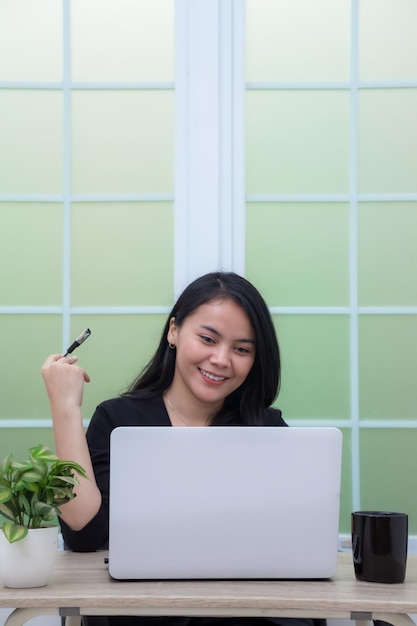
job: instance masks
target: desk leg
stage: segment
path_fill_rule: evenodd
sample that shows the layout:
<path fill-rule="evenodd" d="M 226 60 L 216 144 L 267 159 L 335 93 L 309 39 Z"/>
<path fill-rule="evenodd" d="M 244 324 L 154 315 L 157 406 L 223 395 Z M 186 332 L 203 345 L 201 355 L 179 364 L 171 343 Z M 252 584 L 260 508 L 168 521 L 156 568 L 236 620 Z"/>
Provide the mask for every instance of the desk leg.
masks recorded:
<path fill-rule="evenodd" d="M 4 626 L 24 626 L 28 620 L 33 619 L 31 618 L 47 615 L 54 615 L 59 616 L 59 609 L 55 608 L 17 608 L 9 615 L 4 624 Z"/>
<path fill-rule="evenodd" d="M 356 623 L 356 626 L 374 626 L 375 621 L 382 621 L 395 626 L 416 626 L 415 622 L 410 618 L 408 614 L 362 612 L 351 612 L 350 619 Z"/>
<path fill-rule="evenodd" d="M 65 626 L 81 626 L 81 616 L 77 615 L 73 616 L 66 616 L 65 621 Z"/>
<path fill-rule="evenodd" d="M 394 626 L 416 626 L 412 618 L 407 614 L 382 613 L 372 613 L 373 620 L 378 620 L 390 623 Z"/>

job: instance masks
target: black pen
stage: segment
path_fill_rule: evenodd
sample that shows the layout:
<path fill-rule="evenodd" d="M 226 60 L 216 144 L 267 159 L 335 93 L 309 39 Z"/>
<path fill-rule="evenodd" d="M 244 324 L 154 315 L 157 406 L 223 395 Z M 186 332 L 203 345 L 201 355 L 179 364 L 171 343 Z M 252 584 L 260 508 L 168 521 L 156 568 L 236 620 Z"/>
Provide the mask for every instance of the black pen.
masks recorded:
<path fill-rule="evenodd" d="M 88 338 L 91 334 L 91 332 L 89 328 L 87 328 L 84 332 L 77 337 L 67 350 L 64 356 L 64 357 L 69 355 Z"/>

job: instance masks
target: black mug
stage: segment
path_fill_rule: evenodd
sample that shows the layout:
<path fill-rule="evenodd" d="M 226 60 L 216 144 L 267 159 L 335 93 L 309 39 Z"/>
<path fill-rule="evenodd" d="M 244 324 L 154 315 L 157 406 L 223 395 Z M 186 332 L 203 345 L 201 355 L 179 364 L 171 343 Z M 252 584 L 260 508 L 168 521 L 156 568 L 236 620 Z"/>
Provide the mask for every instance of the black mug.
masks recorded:
<path fill-rule="evenodd" d="M 358 511 L 351 514 L 352 531 L 352 547 L 355 575 L 358 580 L 379 583 L 401 583 L 405 580 L 408 539 L 408 515 L 404 513 L 377 511 Z"/>

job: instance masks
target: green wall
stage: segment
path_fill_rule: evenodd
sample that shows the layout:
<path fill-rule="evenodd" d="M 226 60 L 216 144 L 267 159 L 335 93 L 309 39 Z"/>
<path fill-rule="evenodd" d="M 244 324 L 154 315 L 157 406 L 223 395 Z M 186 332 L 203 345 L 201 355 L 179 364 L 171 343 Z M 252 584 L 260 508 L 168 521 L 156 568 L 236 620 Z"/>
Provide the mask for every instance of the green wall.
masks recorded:
<path fill-rule="evenodd" d="M 417 535 L 417 501 L 413 479 L 417 473 L 417 394 L 415 357 L 417 345 L 417 283 L 413 275 L 417 262 L 417 140 L 415 130 L 417 103 L 416 5 L 403 0 L 246 0 L 245 88 L 246 224 L 246 275 L 260 288 L 272 310 L 282 350 L 283 374 L 279 405 L 290 425 L 336 425 L 344 434 L 341 532 L 349 532 L 351 508 L 399 509 L 410 513 L 410 531 Z M 182 251 L 174 249 L 175 135 L 174 1 L 162 0 L 136 4 L 85 0 L 3 0 L 0 11 L 0 342 L 1 348 L 0 459 L 11 450 L 18 456 L 40 441 L 53 445 L 48 406 L 39 369 L 48 353 L 63 351 L 86 326 L 93 335 L 78 353 L 92 380 L 85 390 L 84 416 L 87 423 L 97 403 L 122 391 L 150 357 L 174 297 L 174 263 Z"/>
<path fill-rule="evenodd" d="M 0 252 L 1 281 L 0 300 L 0 343 L 2 347 L 0 422 L 0 459 L 10 451 L 26 456 L 27 449 L 41 441 L 53 446 L 48 404 L 39 369 L 48 354 L 62 351 L 88 326 L 93 336 L 79 351 L 80 362 L 93 378 L 84 395 L 84 416 L 86 424 L 99 401 L 122 392 L 150 358 L 173 300 L 174 268 L 173 230 L 174 226 L 174 3 L 170 0 L 153 0 L 144 4 L 74 0 L 5 0 L 0 7 Z"/>
<path fill-rule="evenodd" d="M 417 45 L 411 24 L 416 17 L 416 6 L 401 0 L 320 1 L 247 0 L 246 176 L 246 267 L 248 277 L 259 285 L 273 311 L 283 354 L 283 382 L 278 403 L 291 425 L 328 424 L 342 428 L 344 436 L 341 530 L 349 533 L 351 508 L 394 509 L 409 512 L 411 533 L 417 532 L 417 499 L 414 492 L 417 469 L 417 394 L 415 357 L 417 345 L 417 282 L 413 273 L 417 265 L 417 136 L 415 131 L 417 104 Z"/>

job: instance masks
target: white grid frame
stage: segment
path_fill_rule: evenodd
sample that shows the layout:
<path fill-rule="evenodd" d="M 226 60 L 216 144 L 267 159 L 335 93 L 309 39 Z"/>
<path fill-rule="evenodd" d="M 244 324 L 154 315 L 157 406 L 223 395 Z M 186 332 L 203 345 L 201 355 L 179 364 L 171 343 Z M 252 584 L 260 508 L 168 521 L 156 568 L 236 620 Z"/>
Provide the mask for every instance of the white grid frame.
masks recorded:
<path fill-rule="evenodd" d="M 295 83 L 244 83 L 244 36 L 245 0 L 176 0 L 176 69 L 175 83 L 87 83 L 71 82 L 70 53 L 70 0 L 62 0 L 64 77 L 62 82 L 0 82 L 0 89 L 49 89 L 62 91 L 64 95 L 64 185 L 62 194 L 0 194 L 0 202 L 62 202 L 64 207 L 63 250 L 63 302 L 59 307 L 0 306 L 0 314 L 62 314 L 63 332 L 63 350 L 71 341 L 69 321 L 72 314 L 143 314 L 168 312 L 167 307 L 71 307 L 69 286 L 70 270 L 70 217 L 72 202 L 153 201 L 175 201 L 175 292 L 197 274 L 220 267 L 244 274 L 245 202 L 347 202 L 350 208 L 350 304 L 346 307 L 284 307 L 271 305 L 271 313 L 290 315 L 350 315 L 350 330 L 351 418 L 347 420 L 294 420 L 295 425 L 331 425 L 350 429 L 352 436 L 352 508 L 360 508 L 359 428 L 417 428 L 417 420 L 359 420 L 358 333 L 359 315 L 417 315 L 417 307 L 358 307 L 357 258 L 357 208 L 359 202 L 417 201 L 417 194 L 359 194 L 357 182 L 357 145 L 358 91 L 367 89 L 417 88 L 417 81 L 358 81 L 358 0 L 351 0 L 351 78 L 347 82 Z M 248 90 L 338 89 L 348 91 L 350 95 L 350 177 L 348 194 L 286 194 L 244 195 L 244 87 Z M 151 89 L 174 90 L 177 104 L 176 131 L 176 167 L 175 194 L 135 194 L 71 195 L 71 121 L 70 96 L 72 91 L 83 89 Z M 208 211 L 215 222 L 215 245 L 206 245 L 203 256 L 198 233 Z M 50 427 L 50 420 L 0 420 L 0 428 Z M 204 54 L 197 55 L 192 52 L 203 39 L 206 45 Z M 204 136 L 199 131 L 203 112 L 207 131 Z M 201 198 L 202 188 L 211 192 Z M 206 106 L 209 100 L 213 105 L 211 109 Z"/>
<path fill-rule="evenodd" d="M 73 307 L 70 300 L 71 234 L 70 224 L 72 204 L 78 202 L 175 202 L 174 290 L 176 294 L 191 280 L 199 274 L 221 267 L 243 273 L 244 239 L 243 118 L 243 3 L 239 0 L 175 0 L 176 57 L 174 82 L 79 82 L 71 80 L 70 17 L 70 0 L 62 0 L 63 63 L 63 81 L 0 81 L 0 89 L 27 90 L 53 90 L 63 93 L 63 188 L 61 194 L 0 193 L 0 203 L 26 202 L 61 203 L 63 207 L 62 253 L 63 263 L 62 279 L 63 293 L 61 306 L 0 306 L 0 314 L 28 315 L 39 314 L 62 314 L 62 351 L 73 339 L 70 334 L 71 315 L 132 315 L 168 313 L 171 308 L 162 306 L 104 306 Z M 71 189 L 71 93 L 78 90 L 161 90 L 176 91 L 175 194 L 72 194 Z M 50 427 L 50 419 L 0 419 L 0 428 Z M 205 239 L 205 250 L 197 243 L 202 222 L 209 213 L 216 223 L 215 236 Z M 203 43 L 204 54 L 193 53 Z M 202 187 L 208 192 L 201 201 Z"/>
<path fill-rule="evenodd" d="M 361 509 L 359 438 L 360 428 L 409 429 L 417 429 L 417 419 L 394 420 L 390 419 L 376 419 L 368 420 L 360 419 L 359 410 L 359 383 L 358 324 L 360 315 L 417 315 L 417 306 L 407 306 L 393 307 L 388 306 L 362 307 L 358 305 L 358 204 L 369 202 L 417 202 L 417 193 L 398 193 L 392 194 L 372 193 L 358 194 L 358 98 L 359 90 L 376 89 L 408 89 L 417 87 L 417 80 L 401 81 L 360 81 L 358 76 L 359 0 L 351 0 L 350 64 L 351 68 L 350 80 L 343 82 L 260 82 L 248 81 L 245 88 L 249 91 L 267 90 L 271 91 L 288 90 L 343 90 L 350 94 L 349 147 L 349 192 L 345 194 L 246 194 L 246 203 L 312 203 L 343 202 L 349 204 L 349 273 L 350 277 L 349 294 L 349 307 L 317 306 L 270 306 L 272 314 L 299 315 L 348 315 L 350 320 L 350 419 L 292 419 L 291 426 L 333 426 L 350 430 L 351 434 L 351 460 L 352 510 Z"/>
<path fill-rule="evenodd" d="M 88 90 L 114 91 L 133 90 L 155 90 L 174 91 L 176 82 L 79 82 L 71 80 L 70 7 L 70 0 L 61 0 L 62 8 L 62 38 L 63 80 L 58 82 L 36 81 L 0 81 L 0 90 L 47 90 L 58 91 L 63 94 L 63 185 L 61 194 L 34 194 L 6 193 L 0 194 L 0 203 L 28 202 L 33 203 L 61 203 L 63 208 L 62 251 L 63 268 L 62 273 L 62 304 L 58 306 L 0 306 L 0 314 L 26 315 L 49 314 L 62 316 L 62 352 L 74 340 L 70 333 L 71 315 L 141 315 L 165 313 L 169 312 L 169 307 L 159 306 L 98 306 L 75 307 L 71 305 L 70 297 L 71 237 L 71 208 L 73 203 L 120 202 L 174 202 L 174 194 L 163 193 L 113 194 L 72 194 L 71 189 L 71 131 L 72 127 L 71 110 L 71 95 L 73 91 Z M 31 419 L 6 419 L 0 419 L 0 428 L 50 428 L 51 422 L 49 418 Z M 86 426 L 89 420 L 85 420 Z"/>

